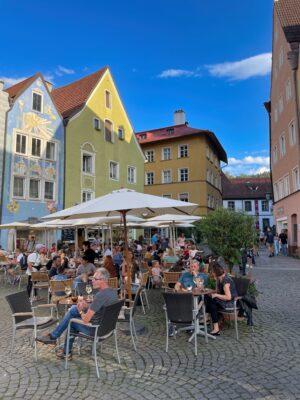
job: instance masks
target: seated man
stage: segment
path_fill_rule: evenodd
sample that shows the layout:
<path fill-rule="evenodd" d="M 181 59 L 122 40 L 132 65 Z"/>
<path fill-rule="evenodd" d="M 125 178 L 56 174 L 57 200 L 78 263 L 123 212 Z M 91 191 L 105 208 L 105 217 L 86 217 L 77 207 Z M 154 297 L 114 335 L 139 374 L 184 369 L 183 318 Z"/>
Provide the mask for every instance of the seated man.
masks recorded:
<path fill-rule="evenodd" d="M 178 281 L 175 286 L 175 290 L 178 291 L 182 289 L 185 289 L 194 288 L 197 286 L 193 279 L 195 278 L 203 279 L 203 272 L 199 273 L 199 262 L 196 260 L 192 260 L 191 263 L 190 267 L 190 271 L 186 272 L 185 272 L 180 276 Z"/>
<path fill-rule="evenodd" d="M 81 263 L 78 268 L 76 274 L 76 278 L 74 279 L 75 289 L 77 285 L 77 283 L 82 282 L 87 283 L 88 281 L 89 276 L 92 276 L 96 270 L 96 268 L 94 264 L 90 263 L 88 257 L 85 255 L 83 255 L 81 261 Z"/>
<path fill-rule="evenodd" d="M 61 260 L 60 256 L 56 255 L 52 258 L 52 260 L 51 267 L 48 273 L 50 279 L 51 279 L 58 274 L 57 273 L 58 267 L 62 266 L 61 265 Z"/>
<path fill-rule="evenodd" d="M 39 336 L 35 339 L 39 342 L 50 345 L 56 345 L 57 340 L 68 327 L 69 321 L 73 318 L 82 319 L 85 323 L 89 323 L 93 324 L 93 317 L 95 313 L 99 314 L 104 307 L 118 301 L 118 296 L 116 291 L 108 286 L 109 273 L 106 269 L 102 268 L 95 272 L 92 282 L 93 288 L 99 290 L 94 297 L 93 302 L 89 305 L 86 301 L 82 299 L 78 301 L 78 304 L 71 307 L 63 319 L 53 331 L 47 335 L 43 336 Z M 71 323 L 71 334 L 79 332 L 89 335 L 94 335 L 94 328 L 76 323 Z M 67 341 L 65 339 L 64 349 L 58 350 L 56 354 L 58 358 L 66 358 Z M 74 339 L 71 335 L 69 345 L 69 351 L 68 358 L 72 359 L 72 352 L 71 354 Z"/>

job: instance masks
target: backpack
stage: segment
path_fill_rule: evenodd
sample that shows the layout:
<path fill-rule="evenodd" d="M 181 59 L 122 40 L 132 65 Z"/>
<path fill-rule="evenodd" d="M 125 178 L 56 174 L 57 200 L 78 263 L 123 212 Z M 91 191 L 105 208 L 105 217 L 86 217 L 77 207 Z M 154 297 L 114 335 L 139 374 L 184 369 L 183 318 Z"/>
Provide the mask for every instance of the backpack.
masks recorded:
<path fill-rule="evenodd" d="M 22 270 L 26 270 L 28 266 L 27 259 L 27 255 L 24 254 L 21 259 L 20 261 L 20 265 Z"/>

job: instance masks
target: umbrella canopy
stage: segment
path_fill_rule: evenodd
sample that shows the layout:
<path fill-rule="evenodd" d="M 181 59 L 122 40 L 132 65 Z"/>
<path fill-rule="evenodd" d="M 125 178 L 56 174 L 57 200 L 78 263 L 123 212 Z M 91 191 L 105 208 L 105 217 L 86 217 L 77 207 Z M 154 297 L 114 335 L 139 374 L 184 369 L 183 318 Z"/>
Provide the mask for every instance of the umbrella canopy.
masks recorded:
<path fill-rule="evenodd" d="M 0 225 L 0 229 L 9 229 L 26 228 L 30 228 L 31 226 L 31 225 L 27 223 L 17 222 L 11 222 L 13 223 L 4 224 Z"/>
<path fill-rule="evenodd" d="M 197 221 L 201 219 L 201 217 L 199 216 L 186 215 L 172 214 L 163 214 L 165 215 L 161 215 L 154 217 L 148 219 L 147 222 L 162 222 L 171 224 L 172 223 L 188 223 Z"/>
<path fill-rule="evenodd" d="M 126 214 L 139 214 L 142 216 L 154 216 L 164 214 L 171 211 L 175 214 L 191 214 L 196 210 L 198 206 L 197 204 L 180 201 L 161 197 L 142 193 L 127 189 L 119 189 L 108 194 L 89 201 L 43 217 L 42 219 L 69 218 L 67 217 L 78 218 L 109 216 L 117 216 L 126 211 Z"/>

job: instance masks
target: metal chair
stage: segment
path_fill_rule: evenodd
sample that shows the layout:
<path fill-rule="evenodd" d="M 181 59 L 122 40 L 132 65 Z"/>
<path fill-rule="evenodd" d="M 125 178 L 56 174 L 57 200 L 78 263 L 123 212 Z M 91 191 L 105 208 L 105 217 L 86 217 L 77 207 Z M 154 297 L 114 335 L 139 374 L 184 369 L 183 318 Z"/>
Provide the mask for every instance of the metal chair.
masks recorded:
<path fill-rule="evenodd" d="M 165 309 L 166 325 L 166 347 L 165 351 L 168 352 L 169 338 L 169 328 L 171 324 L 182 325 L 190 327 L 192 325 L 196 332 L 198 331 L 198 319 L 197 315 L 199 310 L 198 308 L 194 309 L 194 301 L 192 293 L 176 293 L 164 292 L 162 294 L 164 298 L 165 304 L 164 311 Z M 195 355 L 197 355 L 197 333 L 194 336 L 194 347 Z M 176 332 L 175 337 L 176 339 Z"/>
<path fill-rule="evenodd" d="M 150 308 L 147 293 L 147 284 L 149 276 L 149 272 L 144 272 L 141 277 L 140 283 L 141 289 L 140 294 L 140 298 L 143 311 L 144 315 L 145 313 L 145 309 L 144 305 L 143 296 L 144 296 L 147 307 L 150 311 Z"/>
<path fill-rule="evenodd" d="M 233 317 L 235 326 L 236 339 L 239 340 L 238 323 L 238 313 L 240 308 L 238 305 L 238 301 L 242 299 L 242 297 L 246 295 L 251 281 L 250 279 L 243 277 L 235 277 L 231 279 L 233 279 L 236 289 L 237 293 L 237 297 L 234 298 L 233 307 L 227 307 L 224 309 L 220 309 L 218 312 L 224 316 L 228 316 L 229 320 Z"/>
<path fill-rule="evenodd" d="M 37 336 L 37 330 L 46 328 L 57 322 L 57 318 L 53 318 L 53 310 L 56 306 L 53 304 L 44 304 L 33 307 L 31 305 L 30 300 L 26 291 L 23 291 L 11 294 L 5 297 L 10 307 L 12 312 L 13 322 L 13 330 L 12 337 L 11 352 L 13 352 L 15 340 L 16 332 L 18 330 L 25 329 L 29 329 L 33 330 L 34 352 L 35 360 L 37 360 L 37 348 L 35 340 Z M 49 316 L 37 316 L 37 309 L 43 309 L 45 308 L 50 308 L 51 312 Z"/>
<path fill-rule="evenodd" d="M 32 303 L 33 301 L 34 293 L 38 288 L 38 290 L 45 289 L 47 290 L 47 301 L 49 304 L 50 297 L 49 288 L 50 284 L 50 280 L 48 274 L 48 272 L 32 272 L 31 274 L 32 282 L 31 301 Z"/>
<path fill-rule="evenodd" d="M 101 311 L 93 316 L 93 323 L 86 324 L 80 319 L 71 319 L 68 326 L 67 335 L 67 343 L 66 354 L 70 353 L 69 352 L 69 344 L 71 327 L 72 321 L 95 329 L 93 337 L 79 332 L 74 334 L 72 331 L 72 336 L 76 336 L 93 342 L 93 354 L 95 362 L 96 371 L 98 380 L 100 376 L 98 367 L 97 354 L 97 343 L 101 342 L 107 339 L 113 335 L 115 340 L 115 344 L 118 362 L 120 365 L 120 359 L 118 349 L 117 334 L 117 330 L 116 326 L 119 314 L 122 307 L 124 303 L 124 300 L 121 300 L 110 305 L 105 306 Z M 65 369 L 69 368 L 68 367 L 68 357 L 66 357 L 65 362 Z"/>
<path fill-rule="evenodd" d="M 139 287 L 134 299 L 134 301 L 129 301 L 129 305 L 127 306 L 123 306 L 122 309 L 124 312 L 124 319 L 119 316 L 118 321 L 118 323 L 128 323 L 129 325 L 131 338 L 133 346 L 135 351 L 137 350 L 136 347 L 135 339 L 137 339 L 137 338 L 134 321 L 134 315 L 136 311 L 136 308 L 138 304 L 138 300 L 139 300 L 142 288 L 140 287 Z"/>

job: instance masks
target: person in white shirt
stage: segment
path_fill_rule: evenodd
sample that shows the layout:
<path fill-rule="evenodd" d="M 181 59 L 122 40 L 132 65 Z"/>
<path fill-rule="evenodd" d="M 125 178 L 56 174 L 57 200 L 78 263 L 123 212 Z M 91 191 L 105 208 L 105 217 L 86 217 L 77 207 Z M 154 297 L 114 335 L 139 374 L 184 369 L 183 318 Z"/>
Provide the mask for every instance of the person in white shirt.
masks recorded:
<path fill-rule="evenodd" d="M 103 256 L 105 257 L 106 256 L 112 256 L 112 252 L 108 245 L 105 245 L 104 250 Z"/>
<path fill-rule="evenodd" d="M 38 271 L 41 265 L 41 259 L 40 255 L 42 252 L 45 246 L 42 244 L 38 244 L 35 246 L 35 250 L 33 253 L 29 254 L 27 261 L 28 265 L 26 273 L 28 276 L 27 292 L 29 297 L 30 297 L 32 288 L 32 284 L 31 273 L 34 272 Z M 36 297 L 36 292 L 35 295 Z"/>

